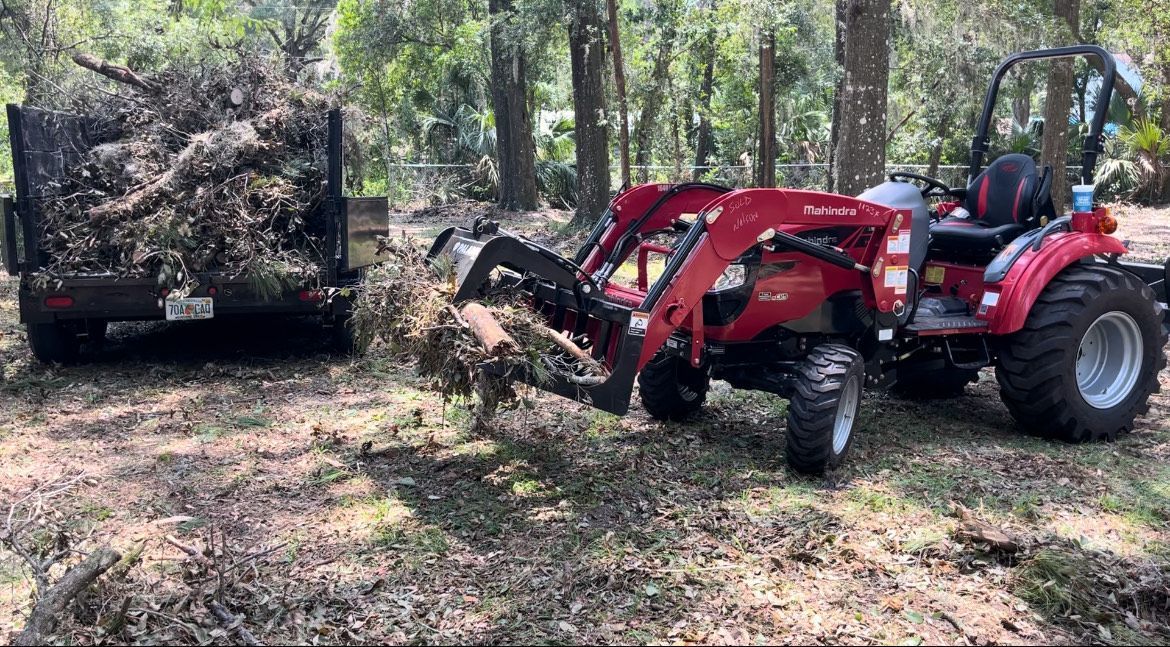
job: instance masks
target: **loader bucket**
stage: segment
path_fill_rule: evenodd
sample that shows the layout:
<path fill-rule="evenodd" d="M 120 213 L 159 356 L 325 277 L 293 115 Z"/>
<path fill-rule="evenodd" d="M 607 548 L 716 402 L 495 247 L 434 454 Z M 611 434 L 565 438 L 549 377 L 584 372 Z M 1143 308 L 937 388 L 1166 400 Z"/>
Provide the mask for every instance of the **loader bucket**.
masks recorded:
<path fill-rule="evenodd" d="M 533 309 L 545 315 L 551 329 L 587 339 L 589 354 L 610 372 L 607 377 L 569 375 L 510 370 L 508 377 L 618 415 L 625 414 L 628 410 L 645 332 L 645 313 L 638 311 L 637 304 L 621 303 L 607 297 L 575 263 L 530 240 L 500 229 L 497 224 L 480 217 L 463 226 L 448 228 L 438 236 L 427 255 L 429 263 L 449 262 L 453 264 L 458 286 L 453 301 L 457 303 L 485 296 L 489 287 L 493 292 L 510 291 L 529 298 Z M 505 368 L 495 363 L 485 363 L 481 368 L 502 375 Z M 631 329 L 631 318 L 638 324 Z"/>

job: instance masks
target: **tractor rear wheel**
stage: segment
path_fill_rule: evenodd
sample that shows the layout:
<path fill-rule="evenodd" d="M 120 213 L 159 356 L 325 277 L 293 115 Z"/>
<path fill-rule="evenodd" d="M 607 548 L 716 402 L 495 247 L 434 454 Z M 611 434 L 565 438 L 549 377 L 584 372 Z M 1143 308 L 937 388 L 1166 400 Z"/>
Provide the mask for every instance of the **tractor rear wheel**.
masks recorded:
<path fill-rule="evenodd" d="M 799 368 L 794 392 L 790 399 L 787 418 L 786 455 L 788 464 L 799 473 L 817 474 L 840 466 L 852 442 L 853 433 L 860 410 L 865 378 L 864 361 L 858 352 L 847 346 L 836 344 L 824 344 L 814 348 Z"/>
<path fill-rule="evenodd" d="M 1148 286 L 1132 274 L 1116 268 L 1076 266 L 1058 275 L 1045 289 L 1031 309 L 1023 329 L 1009 336 L 999 354 L 996 373 L 1004 403 L 1026 433 L 1073 443 L 1111 439 L 1133 427 L 1135 417 L 1147 411 L 1149 395 L 1159 390 L 1158 374 L 1166 364 L 1163 348 L 1168 340 L 1162 325 L 1162 308 Z"/>
<path fill-rule="evenodd" d="M 638 378 L 640 396 L 643 406 L 653 418 L 661 420 L 682 420 L 699 411 L 704 403 L 710 382 L 710 377 L 706 370 L 691 366 L 684 358 L 659 352 L 641 371 Z"/>

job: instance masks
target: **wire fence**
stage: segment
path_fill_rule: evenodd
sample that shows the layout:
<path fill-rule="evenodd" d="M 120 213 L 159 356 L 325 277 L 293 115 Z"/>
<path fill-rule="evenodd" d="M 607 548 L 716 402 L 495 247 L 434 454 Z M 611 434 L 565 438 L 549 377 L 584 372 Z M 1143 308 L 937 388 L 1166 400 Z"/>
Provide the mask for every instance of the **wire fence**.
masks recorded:
<path fill-rule="evenodd" d="M 388 165 L 392 176 L 385 190 L 395 205 L 415 203 L 443 204 L 465 198 L 465 186 L 474 169 L 472 164 L 397 163 Z M 702 166 L 642 165 L 630 167 L 633 183 L 660 182 L 675 182 L 699 180 L 737 188 L 753 186 L 753 167 L 744 165 Z M 776 164 L 776 185 L 780 187 L 820 190 L 828 188 L 828 164 L 823 163 Z M 932 172 L 928 164 L 894 164 L 885 165 L 885 174 L 901 171 L 933 176 L 951 187 L 966 187 L 969 166 L 965 165 L 940 165 Z M 1066 171 L 1070 182 L 1077 183 L 1081 167 L 1069 166 Z M 619 167 L 611 166 L 612 189 L 617 191 L 620 180 Z"/>

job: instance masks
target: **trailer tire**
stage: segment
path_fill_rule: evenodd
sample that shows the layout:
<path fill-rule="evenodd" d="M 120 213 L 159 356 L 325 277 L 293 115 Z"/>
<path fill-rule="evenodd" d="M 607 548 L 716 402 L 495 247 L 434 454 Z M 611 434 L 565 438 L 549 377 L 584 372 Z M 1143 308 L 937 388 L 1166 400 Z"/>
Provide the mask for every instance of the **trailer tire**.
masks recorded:
<path fill-rule="evenodd" d="M 850 347 L 838 344 L 824 344 L 814 348 L 799 367 L 795 387 L 788 406 L 786 441 L 786 456 L 788 464 L 799 473 L 820 474 L 841 464 L 852 443 L 865 383 L 864 361 L 860 354 Z"/>
<path fill-rule="evenodd" d="M 99 346 L 104 344 L 106 340 L 108 331 L 109 321 L 104 319 L 87 319 L 85 322 L 86 341 L 92 346 Z"/>
<path fill-rule="evenodd" d="M 1029 313 L 1023 328 L 1007 337 L 999 353 L 996 374 L 1003 402 L 1026 434 L 1073 443 L 1115 439 L 1118 434 L 1133 429 L 1135 417 L 1148 411 L 1150 394 L 1159 391 L 1159 373 L 1165 366 L 1166 331 L 1162 325 L 1163 310 L 1149 286 L 1132 274 L 1117 268 L 1079 265 L 1061 272 L 1042 292 Z"/>
<path fill-rule="evenodd" d="M 644 408 L 654 419 L 681 421 L 699 411 L 704 403 L 710 383 L 710 377 L 705 369 L 693 367 L 684 358 L 659 352 L 639 373 L 638 380 L 640 397 Z"/>
<path fill-rule="evenodd" d="M 353 327 L 352 317 L 348 314 L 336 316 L 329 330 L 330 342 L 333 351 L 339 354 L 348 356 L 353 355 L 361 355 L 364 349 L 359 346 L 356 332 Z"/>
<path fill-rule="evenodd" d="M 49 322 L 47 323 L 32 323 L 26 324 L 27 335 L 30 348 L 34 356 L 42 363 L 72 364 L 78 361 L 80 354 L 80 341 L 73 326 L 62 322 Z"/>

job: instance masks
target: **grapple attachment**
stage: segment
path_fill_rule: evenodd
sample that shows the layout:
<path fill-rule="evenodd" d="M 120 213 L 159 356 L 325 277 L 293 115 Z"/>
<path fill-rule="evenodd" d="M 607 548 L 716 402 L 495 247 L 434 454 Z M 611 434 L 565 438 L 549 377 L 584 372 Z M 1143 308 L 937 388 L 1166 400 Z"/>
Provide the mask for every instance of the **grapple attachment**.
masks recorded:
<path fill-rule="evenodd" d="M 429 263 L 452 263 L 457 279 L 456 303 L 503 291 L 519 294 L 529 300 L 533 309 L 544 315 L 551 329 L 582 341 L 582 348 L 608 372 L 605 376 L 569 374 L 562 372 L 507 369 L 509 377 L 618 415 L 627 413 L 645 334 L 646 313 L 638 311 L 636 303 L 623 303 L 606 295 L 576 263 L 526 238 L 500 229 L 497 223 L 479 217 L 460 227 L 448 228 L 439 235 L 427 255 Z M 500 374 L 507 371 L 501 364 L 487 363 L 482 368 Z"/>

